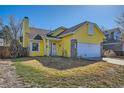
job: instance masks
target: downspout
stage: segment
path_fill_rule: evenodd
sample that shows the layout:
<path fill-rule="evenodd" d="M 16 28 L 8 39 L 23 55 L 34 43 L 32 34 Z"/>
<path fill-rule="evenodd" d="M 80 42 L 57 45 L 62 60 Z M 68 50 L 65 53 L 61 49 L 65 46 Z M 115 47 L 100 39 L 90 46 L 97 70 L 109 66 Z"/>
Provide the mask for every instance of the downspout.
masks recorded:
<path fill-rule="evenodd" d="M 45 43 L 46 39 L 47 38 L 43 37 L 44 49 L 44 56 L 47 55 L 46 50 L 46 41 Z"/>

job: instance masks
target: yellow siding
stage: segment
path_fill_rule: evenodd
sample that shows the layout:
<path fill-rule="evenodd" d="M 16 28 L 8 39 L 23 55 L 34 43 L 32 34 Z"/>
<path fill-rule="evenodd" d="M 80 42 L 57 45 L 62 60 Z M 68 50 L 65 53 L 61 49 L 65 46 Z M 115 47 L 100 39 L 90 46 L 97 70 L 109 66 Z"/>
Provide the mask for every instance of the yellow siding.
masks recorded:
<path fill-rule="evenodd" d="M 62 45 L 62 56 L 69 57 L 71 56 L 71 40 L 73 37 L 73 35 L 70 35 L 66 36 L 62 38 L 62 43 L 61 41 Z"/>
<path fill-rule="evenodd" d="M 39 47 L 39 51 L 33 51 L 31 52 L 31 56 L 44 56 L 44 45 L 43 40 L 40 40 Z"/>
<path fill-rule="evenodd" d="M 28 19 L 24 19 L 23 22 L 23 26 L 22 30 L 23 34 L 23 47 L 28 47 L 29 38 L 28 38 L 29 26 L 28 28 L 29 23 L 28 25 Z"/>
<path fill-rule="evenodd" d="M 101 32 L 100 31 L 96 26 L 95 24 L 94 27 L 94 34 L 93 35 L 89 35 L 88 32 L 88 24 L 86 24 L 82 26 L 75 31 L 74 38 L 78 40 L 78 42 L 87 43 L 89 43 L 98 44 L 102 42 L 104 37 L 104 34 Z"/>
<path fill-rule="evenodd" d="M 62 56 L 62 43 L 61 42 L 63 41 L 59 41 L 58 44 L 57 48 L 58 48 L 57 52 L 58 56 Z"/>

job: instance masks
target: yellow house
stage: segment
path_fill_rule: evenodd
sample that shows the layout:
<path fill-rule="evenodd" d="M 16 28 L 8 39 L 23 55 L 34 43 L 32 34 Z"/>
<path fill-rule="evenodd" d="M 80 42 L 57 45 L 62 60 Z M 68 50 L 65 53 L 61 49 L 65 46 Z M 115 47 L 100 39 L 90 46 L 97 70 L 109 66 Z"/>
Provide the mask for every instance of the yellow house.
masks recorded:
<path fill-rule="evenodd" d="M 99 58 L 101 57 L 102 47 L 102 43 L 105 37 L 103 33 L 100 29 L 97 24 L 90 22 L 86 21 L 74 26 L 70 27 L 71 28 L 60 27 L 56 29 L 53 31 L 43 29 L 33 28 L 29 27 L 29 22 L 28 17 L 25 17 L 22 23 L 23 25 L 22 24 L 23 39 L 22 43 L 23 47 L 28 47 L 29 49 L 30 56 L 58 56 L 71 57 L 88 58 Z"/>

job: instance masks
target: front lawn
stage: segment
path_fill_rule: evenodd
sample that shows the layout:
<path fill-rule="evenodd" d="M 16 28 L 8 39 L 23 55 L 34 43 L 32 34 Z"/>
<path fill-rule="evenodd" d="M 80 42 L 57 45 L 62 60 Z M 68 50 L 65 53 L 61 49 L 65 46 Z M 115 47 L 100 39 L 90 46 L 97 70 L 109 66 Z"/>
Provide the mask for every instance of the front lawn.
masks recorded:
<path fill-rule="evenodd" d="M 29 83 L 31 86 L 32 87 L 123 87 L 124 83 L 124 66 L 116 65 L 115 65 L 101 61 L 96 62 L 94 61 L 90 61 L 74 59 L 65 58 L 57 57 L 38 57 L 34 58 L 20 58 L 14 59 L 11 61 L 15 62 L 16 69 L 17 75 L 18 73 L 25 83 Z"/>

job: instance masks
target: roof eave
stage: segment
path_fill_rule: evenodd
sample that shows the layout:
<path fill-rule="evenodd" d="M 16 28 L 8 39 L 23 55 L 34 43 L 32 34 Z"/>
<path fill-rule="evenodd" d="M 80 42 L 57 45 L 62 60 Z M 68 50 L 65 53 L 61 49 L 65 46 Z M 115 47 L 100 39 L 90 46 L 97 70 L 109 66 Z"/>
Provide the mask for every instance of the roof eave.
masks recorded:
<path fill-rule="evenodd" d="M 74 34 L 74 32 L 70 32 L 65 34 L 59 36 L 59 37 L 63 37 L 69 35 Z"/>
<path fill-rule="evenodd" d="M 60 41 L 62 39 L 56 38 L 46 37 L 46 39 L 51 40 L 55 40 Z"/>

